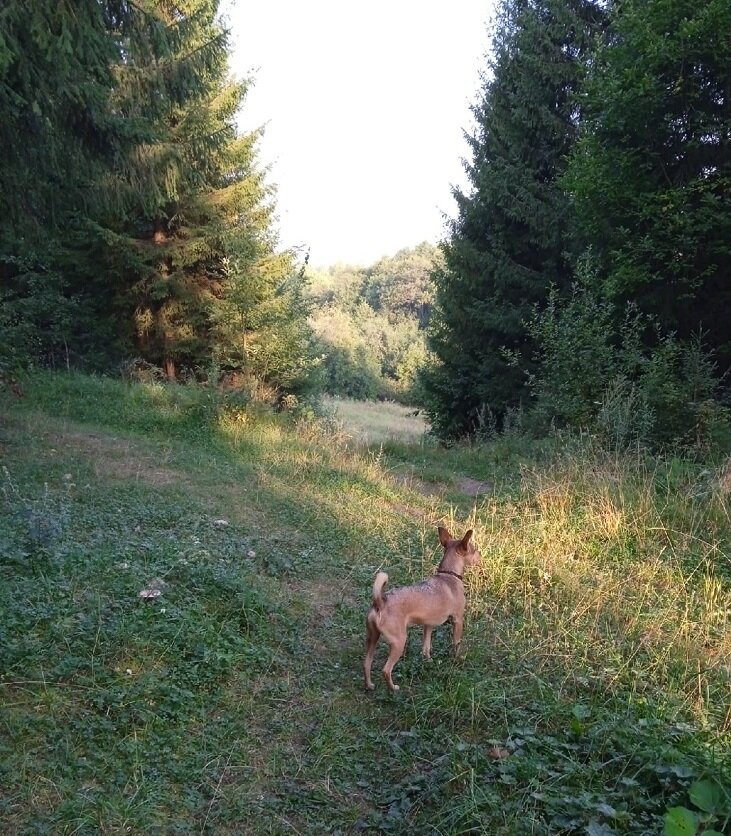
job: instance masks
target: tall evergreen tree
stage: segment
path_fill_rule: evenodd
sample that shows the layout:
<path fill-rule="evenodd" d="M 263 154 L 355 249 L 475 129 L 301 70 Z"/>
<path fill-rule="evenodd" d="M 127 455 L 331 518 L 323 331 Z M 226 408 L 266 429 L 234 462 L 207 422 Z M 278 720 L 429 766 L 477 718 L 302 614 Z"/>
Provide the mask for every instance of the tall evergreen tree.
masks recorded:
<path fill-rule="evenodd" d="M 113 66 L 120 60 L 118 42 L 109 35 L 112 28 L 132 39 L 134 32 L 145 28 L 145 16 L 136 5 L 116 0 L 82 0 L 74 4 L 41 0 L 31 3 L 9 0 L 0 6 L 0 193 L 4 197 L 0 224 L 0 352 L 7 357 L 31 354 L 46 360 L 70 341 L 79 307 L 59 263 L 67 244 L 67 235 L 97 213 L 108 196 L 96 186 L 99 177 L 115 163 L 123 141 L 118 116 L 107 106 L 114 85 Z"/>
<path fill-rule="evenodd" d="M 170 61 L 186 64 L 195 71 L 155 121 L 156 135 L 162 139 L 151 145 L 141 144 L 131 162 L 137 180 L 146 182 L 145 197 L 122 230 L 121 286 L 124 292 L 123 304 L 132 305 L 137 349 L 144 358 L 164 367 L 169 378 L 174 379 L 181 365 L 193 370 L 213 363 L 263 376 L 280 387 L 297 388 L 292 372 L 306 358 L 305 306 L 291 303 L 302 280 L 291 253 L 277 252 L 273 223 L 273 193 L 255 159 L 259 133 L 237 134 L 236 121 L 248 84 L 232 80 L 228 73 L 228 35 L 218 15 L 219 0 L 188 0 L 171 7 L 167 2 L 157 2 L 159 17 L 179 33 Z M 148 53 L 131 55 L 124 72 L 132 78 L 125 95 L 134 108 L 137 96 L 146 104 L 149 92 L 135 83 L 155 71 Z M 284 345 L 297 356 L 284 362 Z"/>
<path fill-rule="evenodd" d="M 8 214 L 0 217 L 0 276 L 3 305 L 0 321 L 0 351 L 8 354 L 24 340 L 24 353 L 42 361 L 57 360 L 59 349 L 69 359 L 103 366 L 133 352 L 163 367 L 173 379 L 181 365 L 193 369 L 215 362 L 267 376 L 278 386 L 302 389 L 309 364 L 306 308 L 301 299 L 303 276 L 290 253 L 279 253 L 273 227 L 273 194 L 256 162 L 257 132 L 239 137 L 235 123 L 248 86 L 228 76 L 228 34 L 219 17 L 219 0 L 87 0 L 77 5 L 40 0 L 32 6 L 11 0 L 0 11 L 0 185 L 11 198 Z"/>
<path fill-rule="evenodd" d="M 684 340 L 702 329 L 708 344 L 715 350 L 721 372 L 731 368 L 731 41 L 731 4 L 726 0 L 653 0 L 626 0 L 616 6 L 606 44 L 599 51 L 588 77 L 583 103 L 585 118 L 567 180 L 573 190 L 586 244 L 592 246 L 597 270 L 597 290 L 621 309 L 630 300 Z"/>
<path fill-rule="evenodd" d="M 6 249 L 22 238 L 26 245 L 42 240 L 71 213 L 91 208 L 92 199 L 101 197 L 92 185 L 100 166 L 110 162 L 119 148 L 118 125 L 107 105 L 114 82 L 111 66 L 118 60 L 118 46 L 109 35 L 109 27 L 131 31 L 141 16 L 134 5 L 112 0 L 82 0 L 74 5 L 43 0 L 31 3 L 9 0 L 0 6 L 0 191 L 5 199 L 0 220 L 0 243 Z"/>
<path fill-rule="evenodd" d="M 113 295 L 134 331 L 136 351 L 147 360 L 163 366 L 172 380 L 180 363 L 191 365 L 204 360 L 210 338 L 208 309 L 221 284 L 221 223 L 209 194 L 225 181 L 225 150 L 235 138 L 234 119 L 243 98 L 246 86 L 227 81 L 228 35 L 217 16 L 218 0 L 189 0 L 173 3 L 157 0 L 150 7 L 157 19 L 174 35 L 170 52 L 163 63 L 143 44 L 130 46 L 125 63 L 119 69 L 115 104 L 130 117 L 150 126 L 150 140 L 143 135 L 116 173 L 123 184 L 137 184 L 135 203 L 126 213 L 121 224 L 110 225 L 116 242 L 109 252 L 106 274 L 114 277 Z M 173 70 L 177 83 L 165 83 Z"/>
<path fill-rule="evenodd" d="M 3 302 L 0 320 L 0 347 L 6 353 L 23 352 L 37 360 L 54 362 L 61 348 L 68 357 L 102 348 L 108 354 L 120 323 L 112 313 L 111 277 L 102 270 L 104 254 L 113 242 L 113 231 L 144 193 L 144 183 L 133 175 L 128 163 L 142 144 L 160 145 L 154 119 L 173 94 L 195 75 L 189 61 L 173 64 L 170 59 L 182 26 L 166 26 L 150 3 L 129 3 L 124 0 L 86 0 L 73 4 L 41 0 L 31 4 L 9 0 L 0 10 L 0 188 L 7 199 L 7 209 L 0 218 L 0 290 Z M 131 55 L 146 53 L 155 70 L 138 83 L 147 87 L 146 108 L 135 112 L 126 107 L 120 96 L 124 72 L 131 67 Z"/>
<path fill-rule="evenodd" d="M 570 204 L 558 182 L 576 135 L 578 118 L 574 96 L 585 68 L 585 60 L 603 16 L 600 7 L 590 0 L 502 0 L 493 42 L 493 52 L 478 103 L 473 110 L 478 129 L 469 140 L 473 159 L 466 165 L 471 191 L 454 191 L 459 211 L 444 248 L 446 267 L 435 275 L 437 302 L 429 342 L 437 362 L 425 373 L 426 410 L 436 431 L 443 436 L 458 436 L 475 431 L 489 412 L 500 422 L 507 409 L 518 405 L 526 391 L 526 370 L 530 369 L 533 350 L 525 324 L 534 305 L 546 300 L 551 286 L 566 287 L 572 274 Z M 505 348 L 521 359 L 517 365 L 506 362 Z"/>

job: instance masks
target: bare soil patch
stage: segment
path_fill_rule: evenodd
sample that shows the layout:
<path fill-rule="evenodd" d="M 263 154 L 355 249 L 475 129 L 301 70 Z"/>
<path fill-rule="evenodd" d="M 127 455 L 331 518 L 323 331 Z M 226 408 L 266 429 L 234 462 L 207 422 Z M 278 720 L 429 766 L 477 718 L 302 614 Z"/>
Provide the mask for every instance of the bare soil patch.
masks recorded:
<path fill-rule="evenodd" d="M 394 472 L 392 477 L 402 485 L 415 491 L 426 497 L 442 498 L 449 488 L 448 484 L 440 483 L 428 483 L 415 476 L 413 472 Z M 480 481 L 470 477 L 458 477 L 455 482 L 454 487 L 465 496 L 476 497 L 492 493 L 494 489 L 493 483 L 489 481 Z"/>
<path fill-rule="evenodd" d="M 486 481 L 480 481 L 467 477 L 461 477 L 457 483 L 458 490 L 467 496 L 476 497 L 492 493 L 494 489 L 493 483 Z"/>
<path fill-rule="evenodd" d="M 165 486 L 179 484 L 185 481 L 181 473 L 165 465 L 161 460 L 164 454 L 145 448 L 130 441 L 98 433 L 64 432 L 58 434 L 51 440 L 55 445 L 73 448 L 83 455 L 92 459 L 96 475 L 105 478 L 134 479 L 155 486 Z"/>
<path fill-rule="evenodd" d="M 407 488 L 412 490 L 426 497 L 442 497 L 447 489 L 446 485 L 442 484 L 428 483 L 415 476 L 413 472 L 393 472 L 392 475 L 395 481 Z"/>

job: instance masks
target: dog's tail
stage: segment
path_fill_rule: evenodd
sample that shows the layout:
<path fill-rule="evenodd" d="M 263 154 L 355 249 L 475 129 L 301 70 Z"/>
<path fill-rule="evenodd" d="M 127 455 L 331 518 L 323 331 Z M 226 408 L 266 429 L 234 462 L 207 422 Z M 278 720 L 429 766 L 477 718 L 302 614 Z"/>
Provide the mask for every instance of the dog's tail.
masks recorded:
<path fill-rule="evenodd" d="M 388 580 L 388 575 L 384 572 L 378 572 L 374 581 L 372 595 L 373 593 L 373 605 L 377 612 L 383 610 L 384 602 L 383 589 Z"/>

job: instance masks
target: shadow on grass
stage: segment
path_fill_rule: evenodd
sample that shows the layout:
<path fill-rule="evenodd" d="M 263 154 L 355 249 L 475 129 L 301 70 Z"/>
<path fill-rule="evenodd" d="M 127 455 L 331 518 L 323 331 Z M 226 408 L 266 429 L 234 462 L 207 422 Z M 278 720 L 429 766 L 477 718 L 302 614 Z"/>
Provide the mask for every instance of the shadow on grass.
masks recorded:
<path fill-rule="evenodd" d="M 596 674 L 577 654 L 580 627 L 538 607 L 556 600 L 529 558 L 509 582 L 537 585 L 529 597 L 500 597 L 496 583 L 470 582 L 472 601 L 464 658 L 450 659 L 448 628 L 437 633 L 433 665 L 421 661 L 416 636 L 397 670 L 402 693 L 362 692 L 363 621 L 374 571 L 383 565 L 398 584 L 431 572 L 439 555 L 431 514 L 452 518 L 456 511 L 424 497 L 425 518 L 416 524 L 392 508 L 399 493 L 376 457 L 354 453 L 315 433 L 299 432 L 272 416 L 255 416 L 236 433 L 221 425 L 205 394 L 86 378 L 41 376 L 32 385 L 3 441 L 14 491 L 5 484 L 2 553 L 3 718 L 1 810 L 16 830 L 222 832 L 505 832 L 656 832 L 666 807 L 685 800 L 692 779 L 708 772 L 723 776 L 721 737 L 695 729 L 653 684 Z M 501 498 L 492 498 L 474 512 L 483 541 L 495 547 Z M 166 584 L 159 600 L 141 601 L 139 591 L 157 577 Z M 155 479 L 153 470 L 134 466 L 160 457 L 172 479 Z M 100 454 L 116 461 L 115 468 L 95 469 Z M 565 632 L 553 638 L 546 631 L 560 622 Z M 531 523 L 517 515 L 514 524 L 528 531 Z M 501 569 L 488 552 L 487 572 Z M 70 432 L 75 443 L 52 447 Z M 84 446 L 85 424 L 95 440 Z M 523 509 L 508 497 L 511 515 Z"/>

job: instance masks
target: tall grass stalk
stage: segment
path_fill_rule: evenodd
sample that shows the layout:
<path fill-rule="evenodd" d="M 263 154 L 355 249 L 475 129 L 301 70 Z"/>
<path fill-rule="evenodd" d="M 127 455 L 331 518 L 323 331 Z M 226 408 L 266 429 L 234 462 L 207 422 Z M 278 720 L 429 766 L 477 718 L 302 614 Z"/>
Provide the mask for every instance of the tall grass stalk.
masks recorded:
<path fill-rule="evenodd" d="M 573 675 L 593 675 L 609 689 L 632 679 L 638 691 L 664 691 L 700 723 L 728 728 L 731 593 L 725 496 L 719 480 L 710 474 L 663 486 L 661 473 L 667 473 L 667 462 L 646 461 L 637 455 L 610 455 L 588 447 L 543 467 L 523 469 L 519 498 L 494 497 L 477 515 L 477 536 L 487 558 L 485 569 L 473 583 L 477 611 L 489 601 L 494 610 L 523 614 L 517 628 L 532 664 L 537 670 L 554 669 L 569 657 Z"/>

